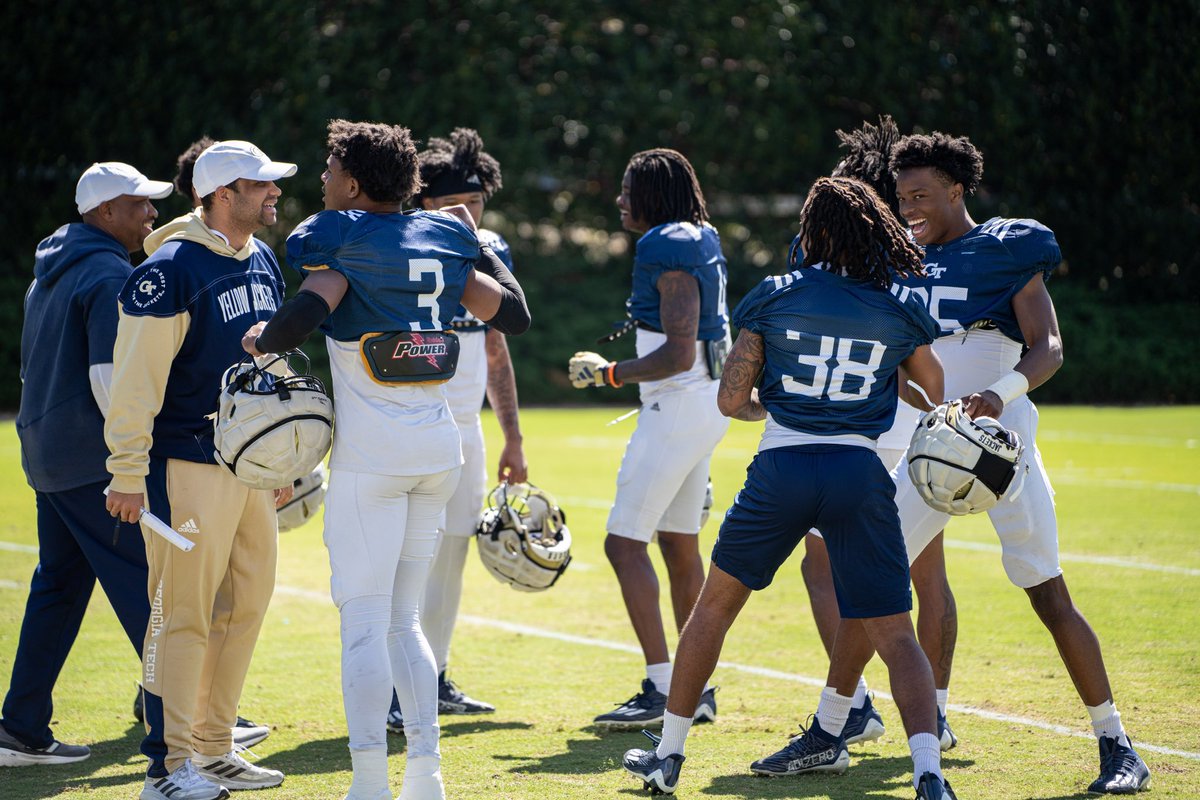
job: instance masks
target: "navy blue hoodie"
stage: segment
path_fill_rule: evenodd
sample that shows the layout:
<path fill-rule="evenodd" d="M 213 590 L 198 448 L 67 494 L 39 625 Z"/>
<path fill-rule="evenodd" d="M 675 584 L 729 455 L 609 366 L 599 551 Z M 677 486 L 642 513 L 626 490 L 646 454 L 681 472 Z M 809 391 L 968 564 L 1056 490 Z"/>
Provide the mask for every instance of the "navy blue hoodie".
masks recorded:
<path fill-rule="evenodd" d="M 64 225 L 38 245 L 34 270 L 35 280 L 26 294 L 21 346 L 22 396 L 16 426 L 22 447 L 22 462 L 29 484 L 39 492 L 57 492 L 109 480 L 105 462 L 109 454 L 103 435 L 104 420 L 92 392 L 88 369 L 93 365 L 112 362 L 118 315 L 118 294 L 132 270 L 128 251 L 114 238 L 99 228 L 81 222 Z"/>

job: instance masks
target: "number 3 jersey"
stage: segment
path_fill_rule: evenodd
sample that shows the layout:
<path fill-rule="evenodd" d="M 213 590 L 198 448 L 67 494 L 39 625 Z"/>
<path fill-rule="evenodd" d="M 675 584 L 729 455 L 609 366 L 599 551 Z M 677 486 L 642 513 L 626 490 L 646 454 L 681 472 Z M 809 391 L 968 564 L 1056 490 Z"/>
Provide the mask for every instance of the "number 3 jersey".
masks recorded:
<path fill-rule="evenodd" d="M 1033 219 L 996 218 L 986 221 L 953 241 L 926 247 L 924 261 L 927 275 L 898 278 L 892 290 L 901 301 L 915 296 L 939 323 L 941 339 L 934 345 L 946 371 L 946 397 L 954 398 L 980 391 L 1014 367 L 1020 357 L 1024 339 L 1011 301 L 1036 275 L 1046 281 L 1061 260 L 1061 251 L 1052 231 Z"/>
<path fill-rule="evenodd" d="M 891 426 L 896 410 L 898 365 L 920 346 L 932 343 L 938 332 L 936 323 L 915 298 L 902 303 L 885 289 L 812 266 L 765 279 L 746 296 L 733 314 L 734 325 L 763 337 L 765 364 L 758 396 L 770 415 L 760 449 L 806 442 L 836 442 L 870 447 Z"/>
<path fill-rule="evenodd" d="M 303 274 L 326 269 L 335 270 L 348 280 L 347 294 L 321 327 L 327 338 L 335 396 L 335 433 L 330 468 L 397 476 L 431 474 L 454 468 L 463 462 L 458 431 L 448 408 L 443 384 L 385 384 L 375 381 L 362 354 L 360 339 L 367 334 L 391 332 L 440 332 L 448 329 L 480 251 L 475 233 L 455 217 L 437 211 L 379 214 L 354 210 L 320 212 L 301 223 L 287 240 L 287 261 Z"/>

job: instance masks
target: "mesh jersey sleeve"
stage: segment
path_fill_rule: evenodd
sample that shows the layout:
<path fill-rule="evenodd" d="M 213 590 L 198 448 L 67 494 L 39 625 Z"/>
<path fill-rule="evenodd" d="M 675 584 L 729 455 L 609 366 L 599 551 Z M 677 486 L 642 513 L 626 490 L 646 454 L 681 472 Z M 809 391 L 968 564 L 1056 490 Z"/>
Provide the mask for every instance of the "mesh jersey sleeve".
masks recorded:
<path fill-rule="evenodd" d="M 327 268 L 341 272 L 344 268 L 337 256 L 344 243 L 347 229 L 362 213 L 350 211 L 322 211 L 304 220 L 288 237 L 286 243 L 286 258 L 290 266 L 302 275 L 317 270 Z"/>
<path fill-rule="evenodd" d="M 1009 251 L 1021 275 L 1030 276 L 1040 272 L 1047 278 L 1057 267 L 1062 259 L 1061 250 L 1054 234 L 1050 229 L 1035 220 L 1029 219 L 996 219 L 988 222 L 984 229 L 999 239 Z"/>

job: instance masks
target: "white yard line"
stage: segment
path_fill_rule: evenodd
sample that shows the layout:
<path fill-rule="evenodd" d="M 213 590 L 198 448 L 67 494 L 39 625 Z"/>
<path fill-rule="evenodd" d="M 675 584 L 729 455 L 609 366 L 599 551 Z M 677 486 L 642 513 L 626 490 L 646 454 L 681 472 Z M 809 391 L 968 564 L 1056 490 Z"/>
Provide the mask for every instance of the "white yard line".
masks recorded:
<path fill-rule="evenodd" d="M 642 650 L 633 645 L 569 633 L 561 633 L 505 620 L 462 613 L 458 618 L 469 625 L 476 625 L 502 631 L 553 640 L 559 642 L 622 652 L 637 656 L 642 655 Z M 1030 727 L 1080 739 L 1093 739 L 1093 735 L 1058 724 L 990 711 L 952 703 L 946 706 L 947 710 L 1015 726 Z M 824 687 L 824 679 L 730 661 L 717 661 L 716 666 L 752 675 L 817 687 Z M 281 584 L 275 587 L 275 594 L 326 604 L 331 607 L 333 603 L 328 593 Z M 1147 751 L 1200 761 L 1200 753 L 1148 744 L 1139 738 L 1138 749 Z M 7 581 L 0 581 L 0 589 L 28 589 L 28 585 Z M 889 693 L 874 689 L 876 698 L 892 699 Z"/>
<path fill-rule="evenodd" d="M 548 639 L 576 645 L 606 649 L 641 656 L 641 649 L 633 645 L 578 635 L 558 632 L 508 621 L 464 614 L 458 619 L 469 624 L 517 634 Z M 958 704 L 948 704 L 948 710 L 1006 724 L 1031 727 L 1066 736 L 1083 739 L 1093 739 L 1093 734 L 1035 719 L 1005 714 Z M 727 661 L 718 661 L 718 668 L 816 687 L 824 687 L 824 679 L 796 674 L 768 668 Z M 322 603 L 332 606 L 332 601 L 328 593 L 286 585 L 277 585 L 274 593 Z M 1139 739 L 1136 747 L 1142 750 L 1200 761 L 1200 753 L 1151 744 Z M 0 579 L 0 589 L 26 589 L 26 585 Z M 891 694 L 875 689 L 875 696 L 892 701 Z"/>

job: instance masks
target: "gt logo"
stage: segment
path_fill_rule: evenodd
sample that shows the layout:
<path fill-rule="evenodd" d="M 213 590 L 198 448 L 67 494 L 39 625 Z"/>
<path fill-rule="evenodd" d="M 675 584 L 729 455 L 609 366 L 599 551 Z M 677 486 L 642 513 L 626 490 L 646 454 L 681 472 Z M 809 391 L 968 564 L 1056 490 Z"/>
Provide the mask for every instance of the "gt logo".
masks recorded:
<path fill-rule="evenodd" d="M 937 262 L 933 262 L 925 264 L 925 269 L 927 274 L 934 279 L 939 279 L 948 268 L 938 266 Z"/>
<path fill-rule="evenodd" d="M 166 280 L 164 274 L 156 267 L 149 267 L 144 272 L 142 276 L 136 283 L 133 291 L 129 297 L 129 302 L 140 309 L 146 309 L 162 298 L 165 293 Z"/>

